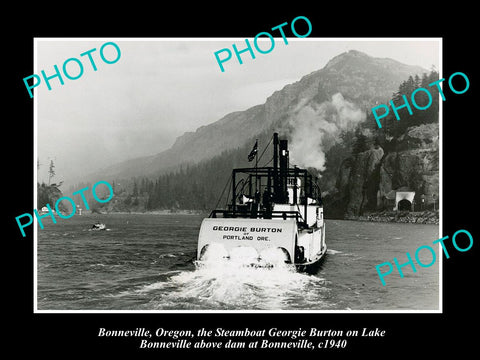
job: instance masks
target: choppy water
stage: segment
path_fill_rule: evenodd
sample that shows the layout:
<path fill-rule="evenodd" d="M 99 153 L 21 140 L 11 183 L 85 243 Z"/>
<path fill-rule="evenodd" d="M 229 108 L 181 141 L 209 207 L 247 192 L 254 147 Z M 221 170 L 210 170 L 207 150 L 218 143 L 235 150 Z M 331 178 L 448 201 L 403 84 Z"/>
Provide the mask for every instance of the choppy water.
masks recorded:
<path fill-rule="evenodd" d="M 80 216 L 46 225 L 44 230 L 38 230 L 37 283 L 37 308 L 41 310 L 302 310 L 437 310 L 439 301 L 439 251 L 436 245 L 437 261 L 429 268 L 418 267 L 415 274 L 409 266 L 404 268 L 405 277 L 401 278 L 397 272 L 386 277 L 387 286 L 382 286 L 375 269 L 375 265 L 388 261 L 393 262 L 393 257 L 406 261 L 405 251 L 413 254 L 419 246 L 432 244 L 439 236 L 439 227 L 434 225 L 400 224 L 327 220 L 327 244 L 329 249 L 324 263 L 316 274 L 299 273 L 286 266 L 277 266 L 269 269 L 246 267 L 234 262 L 211 261 L 199 267 L 194 264 L 198 232 L 202 217 L 194 215 L 111 214 Z M 104 222 L 110 231 L 87 231 L 96 220 Z M 424 264 L 430 262 L 431 254 L 422 252 L 425 256 Z"/>

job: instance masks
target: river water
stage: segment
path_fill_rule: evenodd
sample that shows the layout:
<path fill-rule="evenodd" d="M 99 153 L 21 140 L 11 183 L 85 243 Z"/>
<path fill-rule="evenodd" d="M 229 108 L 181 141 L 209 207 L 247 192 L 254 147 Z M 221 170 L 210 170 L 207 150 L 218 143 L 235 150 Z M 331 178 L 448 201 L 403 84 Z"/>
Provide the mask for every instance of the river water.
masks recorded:
<path fill-rule="evenodd" d="M 121 214 L 84 215 L 46 224 L 43 230 L 38 229 L 37 250 L 37 310 L 274 310 L 354 310 L 439 310 L 439 269 L 440 249 L 431 243 L 439 237 L 439 225 L 402 224 L 335 220 L 326 220 L 328 255 L 316 274 L 299 273 L 287 266 L 268 268 L 245 267 L 235 263 L 210 263 L 200 267 L 195 264 L 197 238 L 202 216 L 193 215 Z M 382 286 L 375 267 L 396 257 L 400 263 L 407 262 L 406 251 L 414 257 L 416 249 L 423 245 L 430 245 L 436 250 L 437 260 L 431 267 L 416 266 L 417 273 L 408 265 L 403 268 L 404 278 L 395 270 L 385 278 L 386 285 Z M 108 231 L 88 231 L 96 220 L 107 224 Z M 423 264 L 431 263 L 432 254 L 426 250 L 418 253 Z"/>

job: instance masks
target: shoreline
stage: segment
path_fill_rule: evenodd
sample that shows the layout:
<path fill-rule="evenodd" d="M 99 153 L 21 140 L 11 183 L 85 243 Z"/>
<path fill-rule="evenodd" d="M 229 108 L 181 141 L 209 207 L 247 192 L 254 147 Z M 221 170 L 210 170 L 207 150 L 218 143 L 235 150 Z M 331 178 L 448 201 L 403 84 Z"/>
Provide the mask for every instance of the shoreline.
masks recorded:
<path fill-rule="evenodd" d="M 342 218 L 324 218 L 327 220 L 348 220 L 357 221 L 380 222 L 423 224 L 428 224 L 439 225 L 439 212 L 427 210 L 427 211 L 416 212 L 402 211 L 387 211 L 367 213 L 362 215 L 346 215 Z M 199 216 L 203 215 L 208 217 L 209 211 L 191 210 L 180 210 L 176 211 L 168 210 L 154 210 L 152 211 L 119 211 L 103 212 L 99 213 L 85 212 L 85 215 L 108 215 L 112 214 L 127 215 L 140 215 L 144 214 L 151 215 L 179 215 L 190 216 L 192 215 Z"/>
<path fill-rule="evenodd" d="M 193 210 L 182 210 L 178 211 L 164 210 L 156 210 L 152 211 L 112 211 L 98 212 L 84 211 L 84 215 L 109 215 L 113 214 L 128 215 L 139 215 L 143 214 L 154 215 L 207 215 L 210 213 L 208 212 Z"/>
<path fill-rule="evenodd" d="M 439 211 L 434 211 L 427 210 L 419 212 L 399 211 L 385 211 L 365 214 L 356 216 L 352 215 L 343 217 L 346 220 L 366 221 L 375 222 L 383 222 L 400 223 L 423 224 L 428 224 L 439 225 Z"/>

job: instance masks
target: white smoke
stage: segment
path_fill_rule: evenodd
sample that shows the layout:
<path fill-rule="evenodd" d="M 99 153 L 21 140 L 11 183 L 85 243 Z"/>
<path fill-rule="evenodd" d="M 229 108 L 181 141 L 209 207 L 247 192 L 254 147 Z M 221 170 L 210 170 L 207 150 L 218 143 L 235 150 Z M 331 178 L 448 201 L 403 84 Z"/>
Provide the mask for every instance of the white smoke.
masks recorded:
<path fill-rule="evenodd" d="M 353 130 L 358 124 L 366 119 L 366 114 L 354 104 L 344 99 L 341 93 L 337 93 L 332 96 L 331 101 L 324 102 L 317 106 L 313 105 L 307 105 L 302 107 L 289 121 L 290 135 L 289 150 L 291 163 L 303 167 L 311 167 L 321 171 L 325 170 L 325 153 L 335 144 L 341 141 L 340 134 L 344 131 Z"/>

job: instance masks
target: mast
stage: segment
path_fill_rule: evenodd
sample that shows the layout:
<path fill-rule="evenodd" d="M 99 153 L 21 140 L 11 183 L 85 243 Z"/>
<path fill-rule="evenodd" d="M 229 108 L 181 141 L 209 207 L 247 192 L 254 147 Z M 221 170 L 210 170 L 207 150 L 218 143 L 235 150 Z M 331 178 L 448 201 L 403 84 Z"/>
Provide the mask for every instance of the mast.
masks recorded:
<path fill-rule="evenodd" d="M 273 152 L 273 180 L 274 198 L 274 202 L 279 203 L 281 199 L 280 194 L 279 178 L 278 169 L 278 143 L 279 145 L 278 133 L 274 133 L 273 138 L 274 151 Z"/>
<path fill-rule="evenodd" d="M 304 181 L 303 179 L 304 185 L 304 190 L 303 188 L 304 194 L 304 220 L 306 224 L 308 219 L 307 214 L 308 204 L 307 187 L 308 173 L 306 170 L 304 173 Z"/>
<path fill-rule="evenodd" d="M 258 171 L 258 150 L 257 150 L 255 154 L 255 174 L 256 182 L 255 184 L 256 188 L 256 192 L 261 190 L 260 189 L 258 182 L 259 182 Z M 257 149 L 258 149 L 258 139 L 256 139 L 256 143 Z"/>

